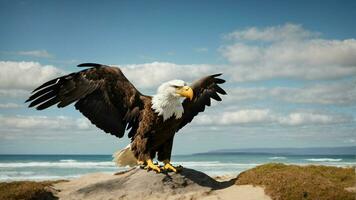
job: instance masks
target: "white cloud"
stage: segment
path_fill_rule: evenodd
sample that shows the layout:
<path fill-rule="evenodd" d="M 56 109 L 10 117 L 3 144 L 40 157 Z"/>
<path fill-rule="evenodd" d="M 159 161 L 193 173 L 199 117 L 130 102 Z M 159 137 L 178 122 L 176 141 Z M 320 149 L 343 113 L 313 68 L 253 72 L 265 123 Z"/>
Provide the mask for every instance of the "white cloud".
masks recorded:
<path fill-rule="evenodd" d="M 11 109 L 20 108 L 24 106 L 22 105 L 21 105 L 14 103 L 0 103 L 0 109 Z"/>
<path fill-rule="evenodd" d="M 237 40 L 258 41 L 265 41 L 269 42 L 273 41 L 290 40 L 298 40 L 313 37 L 315 37 L 319 35 L 319 33 L 313 32 L 306 30 L 300 25 L 288 23 L 282 26 L 277 26 L 269 27 L 262 29 L 255 27 L 251 27 L 244 30 L 237 31 L 230 33 L 225 38 Z"/>
<path fill-rule="evenodd" d="M 252 81 L 276 78 L 290 78 L 314 80 L 317 79 L 334 79 L 347 76 L 356 75 L 356 39 L 334 40 L 322 39 L 315 34 L 305 29 L 298 25 L 287 24 L 283 26 L 269 27 L 264 29 L 252 28 L 247 29 L 230 33 L 228 37 L 231 43 L 221 47 L 220 51 L 225 58 L 230 62 L 233 67 L 229 70 L 235 81 Z"/>
<path fill-rule="evenodd" d="M 268 109 L 244 109 L 242 110 L 227 111 L 212 115 L 204 114 L 198 116 L 194 123 L 198 125 L 231 125 L 254 124 L 260 124 L 264 125 L 271 124 L 277 124 L 291 126 L 316 125 L 327 125 L 334 124 L 351 123 L 355 120 L 352 117 L 344 115 L 336 114 L 332 114 L 322 113 L 310 111 L 302 111 L 294 112 L 287 114 L 283 114 L 274 112 Z"/>
<path fill-rule="evenodd" d="M 257 123 L 266 122 L 270 121 L 270 115 L 271 111 L 268 109 L 245 109 L 247 110 L 230 111 L 212 115 L 202 114 L 197 117 L 194 121 L 194 123 L 201 125 L 225 125 L 240 124 Z"/>
<path fill-rule="evenodd" d="M 229 90 L 228 95 L 224 98 L 224 102 L 234 102 L 238 101 L 255 100 L 264 99 L 270 96 L 270 91 L 268 88 L 260 87 L 234 87 Z"/>
<path fill-rule="evenodd" d="M 164 82 L 175 79 L 181 79 L 187 81 L 193 81 L 205 75 L 210 75 L 210 74 L 219 72 L 219 70 L 210 65 L 180 65 L 172 63 L 162 62 L 154 62 L 150 63 L 129 65 L 121 65 L 117 67 L 120 67 L 127 78 L 137 86 L 140 88 L 155 88 Z"/>
<path fill-rule="evenodd" d="M 285 100 L 289 102 L 302 103 L 328 104 L 348 105 L 352 105 L 356 103 L 356 82 L 346 81 L 348 82 L 342 82 L 323 84 L 317 84 L 309 86 L 302 88 L 277 88 L 271 91 L 271 94 Z"/>
<path fill-rule="evenodd" d="M 294 113 L 290 113 L 288 116 L 278 117 L 277 120 L 280 124 L 297 126 L 298 125 L 304 125 L 323 124 L 327 124 L 325 125 L 331 124 L 348 123 L 353 121 L 353 117 L 344 116 L 333 114 L 331 115 L 319 113 L 318 113 L 296 112 Z"/>
<path fill-rule="evenodd" d="M 15 98 L 19 97 L 23 97 L 29 95 L 29 91 L 18 89 L 0 89 L 0 97 Z"/>
<path fill-rule="evenodd" d="M 45 58 L 51 58 L 55 57 L 46 50 L 33 50 L 31 51 L 20 51 L 16 52 L 17 55 L 28 56 L 34 57 Z"/>
<path fill-rule="evenodd" d="M 355 144 L 356 142 L 356 140 L 352 138 L 351 138 L 344 140 L 344 143 L 348 143 Z"/>
<path fill-rule="evenodd" d="M 354 105 L 356 102 L 356 81 L 336 81 L 336 82 L 308 85 L 301 88 L 281 87 L 266 88 L 266 87 L 252 87 L 247 88 L 241 87 L 236 87 L 229 90 L 229 95 L 225 99 L 229 102 L 239 101 L 254 100 L 263 100 L 268 98 L 272 98 L 288 102 L 297 103 L 319 104 L 332 105 Z"/>
<path fill-rule="evenodd" d="M 201 47 L 199 48 L 195 48 L 194 50 L 199 53 L 202 53 L 210 51 L 209 50 L 209 49 L 205 47 Z"/>
<path fill-rule="evenodd" d="M 0 116 L 0 127 L 3 129 L 17 130 L 15 129 L 24 130 L 32 129 L 51 130 L 74 130 L 72 129 L 81 130 L 86 130 L 92 127 L 92 126 L 88 120 L 84 118 L 75 119 L 70 117 L 60 116 L 56 117 L 40 116 Z"/>
<path fill-rule="evenodd" d="M 0 89 L 13 90 L 30 90 L 51 79 L 64 74 L 62 70 L 50 65 L 42 65 L 36 62 L 22 62 L 4 61 L 0 61 Z M 10 93 L 12 92 L 7 92 Z"/>
<path fill-rule="evenodd" d="M 81 130 L 86 130 L 92 127 L 93 127 L 93 126 L 90 121 L 86 118 L 80 118 L 75 120 L 76 122 L 76 126 Z"/>

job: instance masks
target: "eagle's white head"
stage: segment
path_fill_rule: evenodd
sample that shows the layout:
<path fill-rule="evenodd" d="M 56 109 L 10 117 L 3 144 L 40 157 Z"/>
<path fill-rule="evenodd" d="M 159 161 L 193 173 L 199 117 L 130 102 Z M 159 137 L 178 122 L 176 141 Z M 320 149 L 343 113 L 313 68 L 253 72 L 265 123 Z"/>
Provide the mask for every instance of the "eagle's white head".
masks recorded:
<path fill-rule="evenodd" d="M 152 108 L 158 115 L 163 117 L 163 120 L 167 120 L 174 115 L 177 119 L 181 118 L 184 111 L 182 104 L 182 100 L 185 98 L 192 100 L 193 96 L 193 91 L 184 81 L 180 80 L 171 80 L 173 81 L 166 82 L 160 85 L 157 91 L 157 94 L 153 96 L 152 101 Z"/>

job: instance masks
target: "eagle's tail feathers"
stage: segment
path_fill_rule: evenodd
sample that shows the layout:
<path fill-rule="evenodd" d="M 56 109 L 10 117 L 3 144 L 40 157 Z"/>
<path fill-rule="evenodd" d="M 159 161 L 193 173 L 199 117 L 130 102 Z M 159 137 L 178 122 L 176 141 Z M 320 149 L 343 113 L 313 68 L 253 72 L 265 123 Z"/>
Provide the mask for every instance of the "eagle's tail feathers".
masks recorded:
<path fill-rule="evenodd" d="M 130 144 L 123 149 L 118 151 L 113 154 L 113 160 L 117 166 L 124 167 L 124 166 L 128 166 L 132 167 L 137 165 L 137 160 L 134 155 L 131 149 L 131 144 Z"/>

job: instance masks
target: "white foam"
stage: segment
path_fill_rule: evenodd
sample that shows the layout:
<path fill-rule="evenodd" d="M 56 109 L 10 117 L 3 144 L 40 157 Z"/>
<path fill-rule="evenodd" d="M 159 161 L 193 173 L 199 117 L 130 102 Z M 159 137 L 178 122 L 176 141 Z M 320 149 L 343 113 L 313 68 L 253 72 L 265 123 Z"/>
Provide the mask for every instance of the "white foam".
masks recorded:
<path fill-rule="evenodd" d="M 76 178 L 81 176 L 81 174 L 76 174 L 78 175 L 59 176 L 55 175 L 43 175 L 25 176 L 14 176 L 0 175 L 0 181 L 10 181 L 35 180 L 52 180 L 69 179 Z"/>
<path fill-rule="evenodd" d="M 76 160 L 70 159 L 64 159 L 60 160 L 60 162 L 78 162 Z"/>
<path fill-rule="evenodd" d="M 282 157 L 275 156 L 277 157 L 270 157 L 267 159 L 276 160 L 286 159 L 286 157 L 280 156 Z"/>
<path fill-rule="evenodd" d="M 315 162 L 339 162 L 343 160 L 341 159 L 326 158 L 313 158 L 309 159 L 305 159 L 305 160 Z"/>
<path fill-rule="evenodd" d="M 115 167 L 114 163 L 110 161 L 104 162 L 87 162 L 67 161 L 63 162 L 59 161 L 61 162 L 24 162 L 4 163 L 0 163 L 0 168 L 13 168 L 32 167 L 47 167 L 66 168 L 115 168 Z"/>
<path fill-rule="evenodd" d="M 0 174 L 3 175 L 8 175 L 12 176 L 21 175 L 32 175 L 36 173 L 32 171 L 1 171 Z"/>
<path fill-rule="evenodd" d="M 205 162 L 203 161 L 199 162 L 195 161 L 193 162 L 187 161 L 185 162 L 173 162 L 174 165 L 181 165 L 185 167 L 190 167 L 194 168 L 195 167 L 226 167 L 226 168 L 230 167 L 234 168 L 238 167 L 247 168 L 254 167 L 263 163 L 224 163 L 217 161 Z"/>

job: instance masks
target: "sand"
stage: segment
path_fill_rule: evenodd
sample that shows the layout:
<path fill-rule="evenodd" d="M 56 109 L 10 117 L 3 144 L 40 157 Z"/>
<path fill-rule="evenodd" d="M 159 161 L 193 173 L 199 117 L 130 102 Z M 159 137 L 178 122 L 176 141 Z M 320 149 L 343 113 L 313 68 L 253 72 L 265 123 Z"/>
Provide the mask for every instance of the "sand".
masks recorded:
<path fill-rule="evenodd" d="M 138 200 L 142 199 L 149 200 L 157 199 L 180 200 L 196 199 L 209 200 L 240 200 L 270 200 L 271 198 L 265 194 L 263 187 L 256 187 L 249 185 L 235 185 L 236 178 L 224 181 L 218 181 L 201 172 L 191 169 L 184 168 L 182 172 L 178 174 L 173 173 L 163 174 L 158 174 L 154 172 L 148 172 L 142 169 L 136 168 L 129 171 L 115 175 L 111 174 L 98 173 L 86 175 L 68 182 L 57 183 L 52 187 L 59 192 L 55 194 L 59 199 L 68 200 L 78 200 L 82 199 L 91 200 L 97 200 L 134 199 Z"/>
<path fill-rule="evenodd" d="M 270 163 L 255 167 L 239 174 L 237 178 L 236 175 L 213 177 L 213 178 L 201 172 L 195 170 L 184 168 L 180 174 L 171 173 L 165 174 L 158 174 L 135 168 L 130 171 L 118 174 L 102 174 L 104 173 L 91 174 L 75 179 L 66 182 L 62 181 L 45 181 L 41 182 L 27 181 L 18 181 L 6 183 L 0 183 L 0 199 L 13 200 L 23 199 L 28 200 L 89 199 L 103 199 L 107 200 L 124 199 L 143 199 L 147 200 L 154 199 L 187 200 L 185 199 L 196 200 L 203 199 L 207 200 L 222 199 L 246 200 L 283 199 L 293 200 L 308 199 L 331 200 L 329 199 L 355 200 L 355 168 L 342 168 L 323 166 L 306 166 L 286 165 L 279 163 Z M 264 187 L 254 187 L 251 185 L 258 185 Z M 268 191 L 269 197 L 264 193 Z"/>

